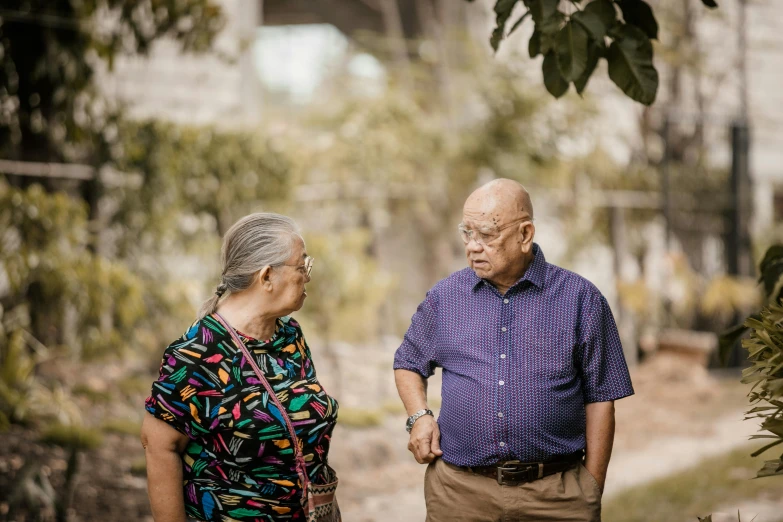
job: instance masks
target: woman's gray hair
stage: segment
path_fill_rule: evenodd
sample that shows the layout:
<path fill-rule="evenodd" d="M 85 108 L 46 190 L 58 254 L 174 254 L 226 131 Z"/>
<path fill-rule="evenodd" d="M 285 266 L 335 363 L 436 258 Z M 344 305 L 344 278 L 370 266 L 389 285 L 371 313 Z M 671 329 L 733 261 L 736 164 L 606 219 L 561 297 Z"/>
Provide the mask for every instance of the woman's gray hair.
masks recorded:
<path fill-rule="evenodd" d="M 292 255 L 296 239 L 302 239 L 298 226 L 291 218 L 276 213 L 255 213 L 244 217 L 235 223 L 224 236 L 221 251 L 222 276 L 220 284 L 217 285 L 215 294 L 202 304 L 198 314 L 200 319 L 215 312 L 221 299 L 227 295 L 247 289 L 253 284 L 256 274 L 268 265 L 273 267 L 283 265 Z"/>

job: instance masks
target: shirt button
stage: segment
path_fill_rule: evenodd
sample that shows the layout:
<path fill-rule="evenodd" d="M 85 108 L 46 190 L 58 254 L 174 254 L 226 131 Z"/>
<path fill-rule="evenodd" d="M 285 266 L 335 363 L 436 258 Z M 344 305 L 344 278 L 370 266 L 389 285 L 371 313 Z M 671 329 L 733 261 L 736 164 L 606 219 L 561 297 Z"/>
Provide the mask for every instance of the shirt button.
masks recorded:
<path fill-rule="evenodd" d="M 502 442 L 502 441 L 498 444 L 502 447 L 506 446 L 505 445 L 505 442 Z"/>
<path fill-rule="evenodd" d="M 509 303 L 509 299 L 504 299 L 503 302 L 504 304 L 508 304 Z"/>
<path fill-rule="evenodd" d="M 507 328 L 506 327 L 502 327 L 501 330 L 502 332 L 506 332 L 507 330 Z"/>
<path fill-rule="evenodd" d="M 503 413 L 502 412 L 498 412 L 498 414 L 497 414 L 499 418 L 502 418 L 503 417 Z"/>
<path fill-rule="evenodd" d="M 501 359 L 505 359 L 506 358 L 506 354 L 501 354 L 500 357 Z"/>
<path fill-rule="evenodd" d="M 499 385 L 502 386 L 504 385 L 504 381 L 502 379 L 500 382 L 499 380 Z"/>

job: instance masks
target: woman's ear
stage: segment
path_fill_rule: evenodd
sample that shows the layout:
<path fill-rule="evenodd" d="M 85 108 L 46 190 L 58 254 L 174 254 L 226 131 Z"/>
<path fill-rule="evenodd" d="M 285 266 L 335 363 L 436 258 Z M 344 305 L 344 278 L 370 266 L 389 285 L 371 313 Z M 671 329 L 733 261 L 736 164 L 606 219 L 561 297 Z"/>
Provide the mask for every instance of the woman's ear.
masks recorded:
<path fill-rule="evenodd" d="M 256 278 L 256 282 L 262 286 L 265 290 L 270 291 L 272 290 L 272 266 L 266 266 L 258 272 Z"/>

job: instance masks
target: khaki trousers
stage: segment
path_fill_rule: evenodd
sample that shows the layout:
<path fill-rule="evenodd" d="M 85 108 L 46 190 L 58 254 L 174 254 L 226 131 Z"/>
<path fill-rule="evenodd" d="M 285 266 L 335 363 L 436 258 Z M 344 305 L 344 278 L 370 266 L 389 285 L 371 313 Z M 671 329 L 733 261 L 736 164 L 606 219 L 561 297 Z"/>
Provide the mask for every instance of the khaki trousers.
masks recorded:
<path fill-rule="evenodd" d="M 494 479 L 469 472 L 447 463 L 440 458 L 428 465 L 425 475 L 425 498 L 427 510 L 426 522 L 523 522 L 556 521 L 601 522 L 601 494 L 598 484 L 582 464 L 567 471 L 553 474 L 538 480 L 515 486 L 502 486 Z"/>

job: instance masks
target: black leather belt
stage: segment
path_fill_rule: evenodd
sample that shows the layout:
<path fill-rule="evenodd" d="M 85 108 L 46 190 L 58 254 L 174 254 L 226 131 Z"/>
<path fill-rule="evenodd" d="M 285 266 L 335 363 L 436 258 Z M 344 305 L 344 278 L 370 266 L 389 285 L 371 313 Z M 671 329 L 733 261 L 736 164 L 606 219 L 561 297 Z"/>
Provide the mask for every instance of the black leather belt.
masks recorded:
<path fill-rule="evenodd" d="M 583 460 L 584 452 L 580 451 L 576 453 L 559 457 L 543 462 L 505 461 L 491 466 L 469 467 L 460 467 L 460 469 L 491 478 L 496 479 L 499 485 L 506 485 L 513 486 L 537 480 L 546 476 L 572 469 Z"/>

